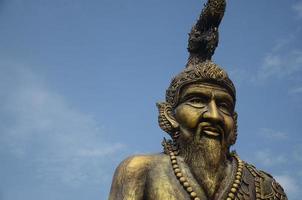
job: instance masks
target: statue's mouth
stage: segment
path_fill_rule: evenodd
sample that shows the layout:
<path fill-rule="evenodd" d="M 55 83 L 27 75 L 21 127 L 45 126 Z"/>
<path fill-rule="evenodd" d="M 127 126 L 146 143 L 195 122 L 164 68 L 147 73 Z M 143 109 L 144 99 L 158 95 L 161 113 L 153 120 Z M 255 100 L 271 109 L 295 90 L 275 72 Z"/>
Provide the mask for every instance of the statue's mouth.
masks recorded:
<path fill-rule="evenodd" d="M 205 122 L 203 122 L 199 124 L 199 127 L 200 137 L 205 136 L 207 136 L 213 138 L 223 138 L 224 134 L 224 132 L 222 128 L 218 125 L 213 125 L 209 123 Z"/>
<path fill-rule="evenodd" d="M 214 137 L 218 137 L 222 134 L 220 132 L 217 128 L 211 127 L 205 127 L 202 129 L 202 133 L 203 133 L 209 136 Z"/>

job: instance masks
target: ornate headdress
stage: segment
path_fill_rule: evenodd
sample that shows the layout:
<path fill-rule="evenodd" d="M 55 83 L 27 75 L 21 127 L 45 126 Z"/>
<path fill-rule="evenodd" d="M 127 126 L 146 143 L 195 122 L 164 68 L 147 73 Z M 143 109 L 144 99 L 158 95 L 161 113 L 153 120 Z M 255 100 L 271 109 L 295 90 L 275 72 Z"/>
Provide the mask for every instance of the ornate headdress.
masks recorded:
<path fill-rule="evenodd" d="M 219 38 L 218 27 L 224 15 L 226 4 L 226 0 L 208 0 L 197 22 L 193 27 L 189 35 L 188 48 L 190 55 L 185 69 L 174 78 L 166 92 L 166 102 L 157 104 L 160 113 L 159 116 L 159 126 L 173 137 L 172 133 L 174 133 L 173 126 L 170 121 L 167 120 L 168 116 L 163 114 L 166 113 L 171 114 L 178 103 L 181 89 L 186 85 L 198 82 L 218 85 L 226 89 L 233 98 L 234 102 L 236 101 L 236 91 L 233 83 L 229 78 L 226 72 L 216 64 L 211 61 L 213 55 L 218 44 Z"/>

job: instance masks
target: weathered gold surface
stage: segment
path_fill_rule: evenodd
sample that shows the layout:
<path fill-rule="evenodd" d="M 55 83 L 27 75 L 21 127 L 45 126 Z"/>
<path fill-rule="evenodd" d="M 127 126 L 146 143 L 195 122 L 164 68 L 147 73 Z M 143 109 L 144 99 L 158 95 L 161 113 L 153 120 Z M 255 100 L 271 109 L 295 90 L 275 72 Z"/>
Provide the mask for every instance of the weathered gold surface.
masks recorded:
<path fill-rule="evenodd" d="M 253 166 L 242 161 L 236 153 L 230 151 L 230 146 L 236 142 L 237 134 L 237 113 L 235 112 L 236 92 L 234 85 L 224 70 L 210 60 L 218 43 L 218 27 L 225 11 L 225 0 L 209 0 L 198 21 L 190 33 L 188 50 L 190 55 L 186 69 L 176 76 L 172 81 L 166 93 L 166 102 L 158 103 L 159 115 L 159 126 L 171 136 L 172 140 L 163 140 L 164 152 L 157 154 L 132 156 L 123 161 L 116 170 L 112 183 L 109 200 L 215 200 L 268 200 L 275 199 L 286 200 L 287 198 L 281 186 L 269 174 L 258 170 Z"/>

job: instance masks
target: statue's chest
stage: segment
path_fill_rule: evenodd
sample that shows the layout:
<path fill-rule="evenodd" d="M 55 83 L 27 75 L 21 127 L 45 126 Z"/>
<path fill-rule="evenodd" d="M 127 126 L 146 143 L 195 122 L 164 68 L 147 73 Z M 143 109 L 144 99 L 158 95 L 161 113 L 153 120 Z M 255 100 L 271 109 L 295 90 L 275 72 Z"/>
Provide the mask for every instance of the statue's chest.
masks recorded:
<path fill-rule="evenodd" d="M 171 168 L 171 166 L 161 166 L 159 167 L 154 167 L 149 173 L 147 177 L 145 189 L 144 200 L 188 200 L 195 199 L 190 197 L 190 192 L 185 190 L 188 189 L 182 185 Z M 223 187 L 218 190 L 213 199 L 207 197 L 204 191 L 197 182 L 189 171 L 187 171 L 185 167 L 180 173 L 184 174 L 190 184 L 190 186 L 197 195 L 198 199 L 203 200 L 210 200 L 216 199 L 220 200 L 227 199 L 228 193 L 232 186 L 232 181 Z M 239 185 L 238 190 L 233 199 L 240 200 L 255 200 L 255 195 L 253 185 L 253 177 L 246 171 L 248 170 L 243 170 L 243 176 Z"/>
<path fill-rule="evenodd" d="M 153 179 L 148 181 L 147 186 L 145 190 L 144 200 L 192 200 L 192 199 L 189 194 L 181 185 L 176 182 L 173 181 L 167 177 L 162 177 L 159 179 L 155 180 Z M 242 184 L 234 199 L 237 200 L 255 200 L 255 196 L 254 196 L 253 192 L 250 191 L 248 187 L 249 186 L 244 183 L 242 183 Z M 200 200 L 209 200 L 211 199 L 207 198 L 204 192 L 200 192 L 198 189 L 194 188 L 196 192 L 197 189 L 198 191 L 198 196 Z"/>
<path fill-rule="evenodd" d="M 185 175 L 190 183 L 190 187 L 184 187 L 184 185 L 180 183 L 179 178 L 177 178 L 175 173 L 170 165 L 158 165 L 151 170 L 148 174 L 146 182 L 144 200 L 182 200 L 191 200 L 190 194 L 189 190 L 194 188 L 194 192 L 198 193 L 198 196 L 202 197 L 202 199 L 207 200 L 206 196 L 204 194 L 199 186 L 194 183 L 196 182 L 192 176 L 185 171 L 187 170 L 181 170 L 181 173 Z"/>

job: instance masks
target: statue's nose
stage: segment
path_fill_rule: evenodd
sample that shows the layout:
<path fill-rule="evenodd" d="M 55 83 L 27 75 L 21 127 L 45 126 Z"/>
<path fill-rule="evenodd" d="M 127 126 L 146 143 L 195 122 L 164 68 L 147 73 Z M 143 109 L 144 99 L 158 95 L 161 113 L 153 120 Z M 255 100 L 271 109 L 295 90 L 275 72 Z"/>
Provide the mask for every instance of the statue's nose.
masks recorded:
<path fill-rule="evenodd" d="M 208 105 L 207 107 L 207 111 L 205 112 L 204 113 L 202 117 L 203 117 L 203 118 L 216 123 L 223 120 L 221 115 L 219 111 L 215 101 L 213 100 L 211 100 Z"/>

